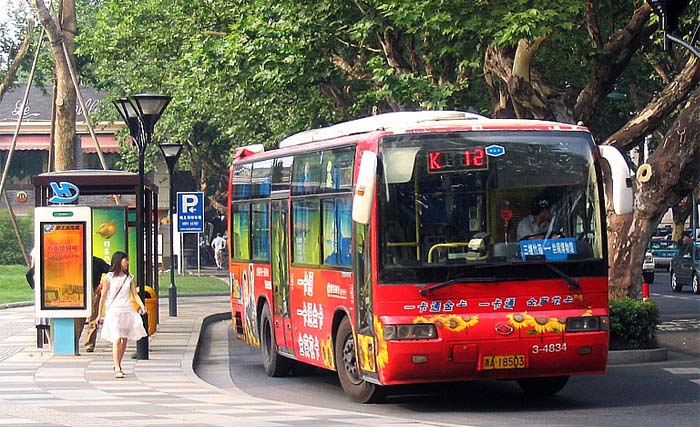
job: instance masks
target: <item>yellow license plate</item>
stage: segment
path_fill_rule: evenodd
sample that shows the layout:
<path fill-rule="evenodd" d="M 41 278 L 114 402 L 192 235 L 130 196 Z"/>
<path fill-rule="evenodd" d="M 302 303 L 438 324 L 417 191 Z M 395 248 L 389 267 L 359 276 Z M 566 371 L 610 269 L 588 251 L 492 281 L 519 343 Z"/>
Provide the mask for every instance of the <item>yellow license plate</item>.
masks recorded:
<path fill-rule="evenodd" d="M 482 370 L 509 369 L 526 368 L 526 359 L 525 355 L 501 355 L 499 356 L 482 356 Z"/>

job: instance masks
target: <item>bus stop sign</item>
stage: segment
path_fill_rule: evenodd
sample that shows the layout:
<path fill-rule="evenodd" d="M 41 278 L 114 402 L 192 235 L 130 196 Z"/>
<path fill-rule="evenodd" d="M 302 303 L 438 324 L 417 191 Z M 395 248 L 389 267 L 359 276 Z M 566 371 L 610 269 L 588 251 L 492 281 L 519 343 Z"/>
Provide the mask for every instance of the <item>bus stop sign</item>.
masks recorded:
<path fill-rule="evenodd" d="M 181 233 L 202 233 L 204 230 L 204 192 L 177 192 L 177 204 L 178 226 L 177 231 Z"/>

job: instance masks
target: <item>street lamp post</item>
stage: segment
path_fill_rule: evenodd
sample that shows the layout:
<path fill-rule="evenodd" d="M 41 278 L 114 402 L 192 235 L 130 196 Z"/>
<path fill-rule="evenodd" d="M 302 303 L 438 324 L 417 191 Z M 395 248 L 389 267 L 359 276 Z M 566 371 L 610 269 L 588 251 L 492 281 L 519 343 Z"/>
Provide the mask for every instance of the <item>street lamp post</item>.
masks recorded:
<path fill-rule="evenodd" d="M 138 165 L 139 185 L 138 196 L 136 200 L 137 220 L 137 237 L 136 241 L 137 253 L 137 263 L 136 270 L 139 281 L 139 294 L 142 300 L 145 300 L 144 248 L 145 230 L 143 218 L 144 214 L 143 210 L 145 205 L 144 194 L 144 163 L 146 148 L 151 142 L 155 125 L 172 98 L 165 95 L 141 94 L 118 99 L 113 103 L 129 128 L 131 137 L 138 150 Z M 137 342 L 137 359 L 145 360 L 149 358 L 148 335 Z M 143 317 L 144 328 L 148 329 L 148 314 Z"/>
<path fill-rule="evenodd" d="M 182 144 L 176 143 L 165 143 L 159 145 L 160 150 L 164 157 L 168 168 L 169 180 L 169 202 L 170 234 L 169 249 L 170 257 L 170 275 L 169 298 L 169 317 L 177 317 L 177 290 L 175 282 L 174 245 L 174 205 L 175 201 L 173 181 L 173 173 L 182 149 Z"/>

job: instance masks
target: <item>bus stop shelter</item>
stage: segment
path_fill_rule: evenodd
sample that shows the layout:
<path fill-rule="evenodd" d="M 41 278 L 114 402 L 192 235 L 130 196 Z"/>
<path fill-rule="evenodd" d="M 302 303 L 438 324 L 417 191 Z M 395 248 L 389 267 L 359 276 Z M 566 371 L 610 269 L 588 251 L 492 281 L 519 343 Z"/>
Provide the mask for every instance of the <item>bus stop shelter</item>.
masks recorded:
<path fill-rule="evenodd" d="M 158 265 L 158 217 L 157 213 L 158 199 L 158 188 L 146 177 L 143 189 L 139 188 L 139 177 L 137 173 L 109 170 L 73 170 L 69 171 L 51 172 L 33 176 L 33 182 L 35 193 L 35 207 L 54 206 L 50 201 L 53 194 L 51 183 L 55 185 L 65 182 L 73 184 L 79 191 L 78 197 L 72 204 L 97 208 L 125 208 L 127 212 L 126 222 L 131 232 L 126 235 L 141 240 L 143 244 L 130 245 L 135 254 L 129 253 L 130 260 L 136 260 L 135 273 L 141 298 L 145 298 L 145 287 L 150 286 L 158 294 L 158 277 L 155 272 Z M 138 236 L 139 230 L 143 230 L 143 235 Z M 152 315 L 158 316 L 158 309 Z"/>

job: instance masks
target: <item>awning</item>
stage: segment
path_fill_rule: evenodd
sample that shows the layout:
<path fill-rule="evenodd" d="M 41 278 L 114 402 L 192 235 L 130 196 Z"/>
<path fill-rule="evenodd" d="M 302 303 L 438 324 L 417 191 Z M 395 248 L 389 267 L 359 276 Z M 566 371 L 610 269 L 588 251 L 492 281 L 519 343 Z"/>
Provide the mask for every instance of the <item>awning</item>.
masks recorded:
<path fill-rule="evenodd" d="M 119 152 L 119 142 L 114 134 L 95 134 L 100 145 L 100 147 L 103 153 L 115 153 Z M 97 150 L 96 146 L 91 136 L 82 134 L 84 135 L 80 135 L 82 151 L 86 153 L 95 153 Z"/>
<path fill-rule="evenodd" d="M 16 150 L 49 150 L 49 136 L 45 134 L 23 134 L 18 136 Z M 119 143 L 114 134 L 96 134 L 97 138 L 103 153 L 114 153 L 119 152 Z M 96 146 L 89 134 L 81 134 L 80 137 L 82 151 L 85 153 L 96 153 Z M 0 134 L 0 150 L 8 152 L 11 147 L 12 139 L 13 135 L 9 134 Z"/>

